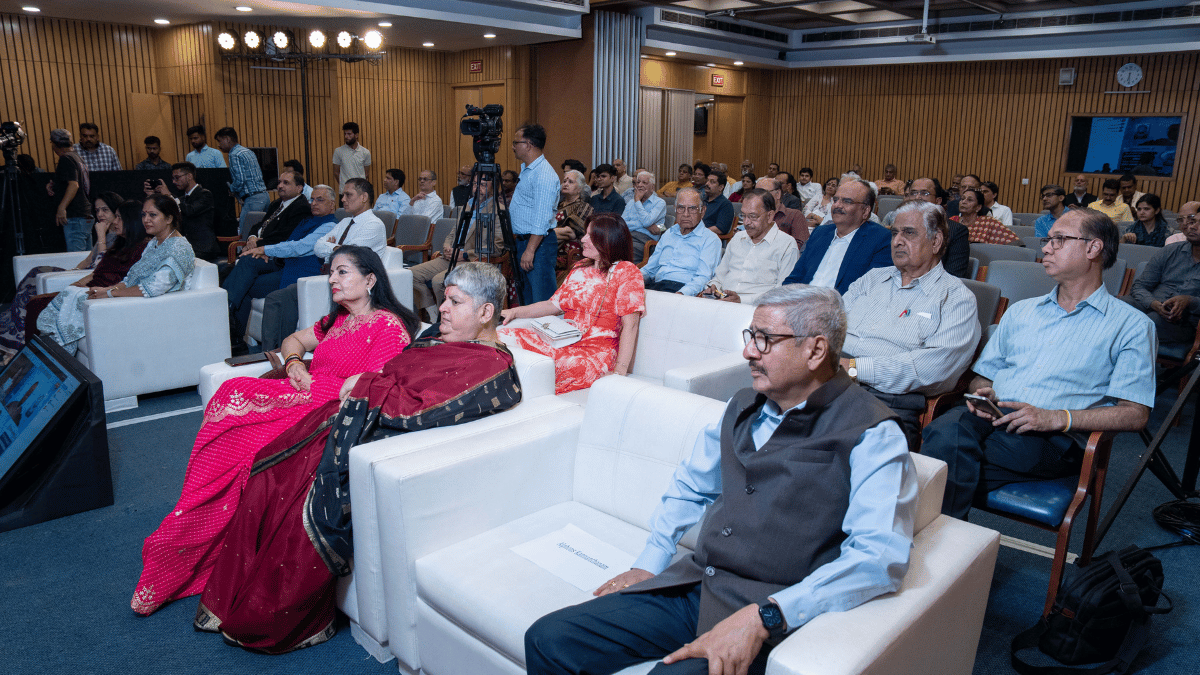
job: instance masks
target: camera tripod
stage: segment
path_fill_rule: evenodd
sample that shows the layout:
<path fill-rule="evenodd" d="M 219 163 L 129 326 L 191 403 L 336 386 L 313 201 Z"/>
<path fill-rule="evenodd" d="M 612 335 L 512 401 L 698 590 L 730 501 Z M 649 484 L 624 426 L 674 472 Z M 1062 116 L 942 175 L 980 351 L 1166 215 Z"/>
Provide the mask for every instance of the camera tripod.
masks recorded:
<path fill-rule="evenodd" d="M 5 163 L 3 169 L 3 176 L 0 180 L 0 231 L 7 229 L 14 233 L 15 249 L 15 256 L 21 256 L 25 254 L 23 219 L 19 182 L 19 170 L 16 160 L 16 148 L 4 148 Z"/>
<path fill-rule="evenodd" d="M 447 274 L 454 269 L 464 248 L 472 220 L 476 222 L 474 248 L 480 262 L 493 262 L 504 253 L 495 247 L 496 227 L 500 228 L 505 248 L 508 254 L 519 303 L 524 304 L 522 285 L 523 271 L 516 256 L 516 242 L 513 234 L 509 212 L 501 189 L 501 169 L 498 164 L 475 162 L 472 172 L 472 196 L 461 212 L 456 227 L 452 255 Z M 491 186 L 485 191 L 485 183 Z"/>

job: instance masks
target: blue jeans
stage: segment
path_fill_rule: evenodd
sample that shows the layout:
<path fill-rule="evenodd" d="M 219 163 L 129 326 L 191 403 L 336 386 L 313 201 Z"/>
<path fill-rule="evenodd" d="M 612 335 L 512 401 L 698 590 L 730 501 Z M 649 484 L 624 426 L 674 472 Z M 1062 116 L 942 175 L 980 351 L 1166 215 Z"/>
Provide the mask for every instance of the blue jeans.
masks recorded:
<path fill-rule="evenodd" d="M 544 236 L 535 254 L 533 269 L 528 271 L 522 270 L 522 280 L 523 300 L 526 305 L 550 299 L 557 287 L 555 269 L 557 250 L 557 239 L 552 233 L 548 236 Z M 517 253 L 516 264 L 520 264 L 520 260 L 528 246 L 528 240 L 517 239 L 516 243 Z"/>
<path fill-rule="evenodd" d="M 90 251 L 92 247 L 91 239 L 94 221 L 90 218 L 82 217 L 68 218 L 62 229 L 66 243 L 67 251 L 78 251 L 83 252 Z"/>
<path fill-rule="evenodd" d="M 247 221 L 251 211 L 260 211 L 265 212 L 270 203 L 269 193 L 264 191 L 247 197 L 242 203 L 239 219 L 239 235 L 243 240 L 247 237 L 250 227 Z"/>

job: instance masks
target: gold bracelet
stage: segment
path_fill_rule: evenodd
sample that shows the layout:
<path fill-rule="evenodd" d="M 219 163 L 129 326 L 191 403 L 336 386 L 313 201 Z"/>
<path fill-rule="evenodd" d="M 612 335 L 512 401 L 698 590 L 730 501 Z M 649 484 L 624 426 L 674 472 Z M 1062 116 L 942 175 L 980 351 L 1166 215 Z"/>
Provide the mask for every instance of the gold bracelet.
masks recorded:
<path fill-rule="evenodd" d="M 1063 433 L 1070 432 L 1072 425 L 1072 416 L 1070 410 L 1063 409 L 1067 416 L 1067 423 L 1065 427 L 1062 431 Z"/>

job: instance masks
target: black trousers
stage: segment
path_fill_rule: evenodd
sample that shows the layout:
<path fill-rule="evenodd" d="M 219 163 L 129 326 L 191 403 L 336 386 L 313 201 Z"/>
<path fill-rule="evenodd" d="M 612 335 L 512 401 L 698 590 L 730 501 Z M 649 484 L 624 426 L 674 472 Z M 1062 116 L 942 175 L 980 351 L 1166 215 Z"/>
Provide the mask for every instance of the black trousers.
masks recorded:
<path fill-rule="evenodd" d="M 682 282 L 663 280 L 658 281 L 650 281 L 645 283 L 645 289 L 672 293 L 678 292 L 684 285 Z"/>
<path fill-rule="evenodd" d="M 926 401 L 924 396 L 920 394 L 887 394 L 867 385 L 860 385 L 898 415 L 901 428 L 905 435 L 911 452 L 917 452 L 920 447 L 921 435 L 920 418 L 926 407 Z"/>
<path fill-rule="evenodd" d="M 525 636 L 526 669 L 529 675 L 608 675 L 638 663 L 662 658 L 695 639 L 700 599 L 700 583 L 691 587 L 644 593 L 614 593 L 556 611 L 541 618 L 530 627 Z M 655 675 L 708 675 L 707 659 L 690 659 L 670 665 L 658 664 L 650 671 Z M 753 675 L 764 674 L 770 648 L 765 644 L 748 671 Z"/>

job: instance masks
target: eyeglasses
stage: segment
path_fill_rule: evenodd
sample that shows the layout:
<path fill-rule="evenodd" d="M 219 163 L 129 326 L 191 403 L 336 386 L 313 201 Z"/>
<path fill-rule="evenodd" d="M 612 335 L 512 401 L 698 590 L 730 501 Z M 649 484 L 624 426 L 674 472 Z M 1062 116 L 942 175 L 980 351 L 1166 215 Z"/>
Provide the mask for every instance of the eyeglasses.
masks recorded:
<path fill-rule="evenodd" d="M 772 334 L 756 329 L 744 329 L 742 333 L 744 345 L 747 346 L 752 342 L 759 353 L 764 354 L 768 353 L 775 340 L 786 338 L 801 338 L 810 336 L 804 336 L 788 334 Z"/>
<path fill-rule="evenodd" d="M 863 201 L 863 202 L 856 201 L 850 198 L 844 198 L 833 197 L 831 201 L 835 204 L 840 204 L 844 206 L 849 206 L 858 204 L 860 205 L 864 205 L 868 202 Z"/>
<path fill-rule="evenodd" d="M 1058 250 L 1062 248 L 1066 240 L 1072 240 L 1089 241 L 1093 238 L 1062 235 L 1057 235 L 1049 237 L 1041 238 L 1040 241 L 1043 247 L 1048 243 L 1050 244 L 1052 250 Z"/>
<path fill-rule="evenodd" d="M 1191 215 L 1181 216 L 1178 217 L 1178 221 L 1183 224 L 1195 224 L 1200 221 L 1200 217 L 1196 213 Z"/>
<path fill-rule="evenodd" d="M 926 197 L 930 196 L 932 192 L 928 190 L 909 190 L 904 193 L 904 196 L 910 198 Z"/>
<path fill-rule="evenodd" d="M 1051 197 L 1059 196 L 1057 193 L 1053 192 L 1048 192 L 1041 195 L 1042 199 L 1053 198 Z"/>
<path fill-rule="evenodd" d="M 675 208 L 676 213 L 699 213 L 702 207 L 700 206 L 694 206 L 676 205 Z"/>
<path fill-rule="evenodd" d="M 741 215 L 743 219 L 745 219 L 756 222 L 761 219 L 767 215 L 765 212 L 761 213 L 751 212 L 747 212 L 743 211 Z"/>
<path fill-rule="evenodd" d="M 522 139 L 523 140 L 514 140 L 510 143 L 514 148 L 518 145 L 523 143 L 527 143 L 530 141 L 526 140 Z"/>
<path fill-rule="evenodd" d="M 418 180 L 422 182 L 427 182 L 432 181 L 435 179 L 433 177 L 427 176 L 420 176 L 419 175 Z"/>

